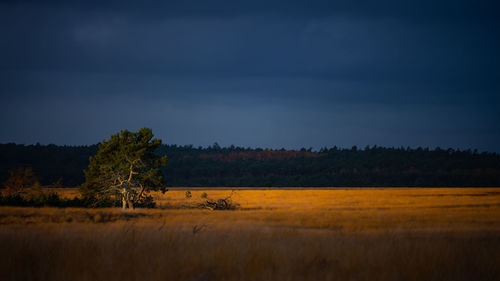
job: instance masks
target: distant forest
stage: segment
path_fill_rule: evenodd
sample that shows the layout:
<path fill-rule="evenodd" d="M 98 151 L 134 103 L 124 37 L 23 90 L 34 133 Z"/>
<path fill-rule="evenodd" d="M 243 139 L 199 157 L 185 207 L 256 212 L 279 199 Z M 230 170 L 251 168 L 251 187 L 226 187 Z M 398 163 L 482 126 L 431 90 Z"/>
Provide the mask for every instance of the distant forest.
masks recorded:
<path fill-rule="evenodd" d="M 386 148 L 374 146 L 361 149 L 354 147 L 347 149 L 334 147 L 314 151 L 310 149 L 292 150 L 275 150 L 234 147 L 222 147 L 215 144 L 206 148 L 190 146 L 162 145 L 157 151 L 158 155 L 168 155 L 168 165 L 163 169 L 165 182 L 170 186 L 213 187 L 217 186 L 232 187 L 366 187 L 370 186 L 379 187 L 413 186 L 417 187 L 474 186 L 500 186 L 500 154 L 467 150 L 411 148 Z M 77 186 L 84 182 L 83 170 L 89 165 L 89 157 L 97 153 L 97 145 L 85 146 L 31 145 L 9 144 L 0 144 L 0 181 L 4 182 L 8 176 L 8 171 L 13 168 L 32 168 L 42 185 L 61 186 Z"/>

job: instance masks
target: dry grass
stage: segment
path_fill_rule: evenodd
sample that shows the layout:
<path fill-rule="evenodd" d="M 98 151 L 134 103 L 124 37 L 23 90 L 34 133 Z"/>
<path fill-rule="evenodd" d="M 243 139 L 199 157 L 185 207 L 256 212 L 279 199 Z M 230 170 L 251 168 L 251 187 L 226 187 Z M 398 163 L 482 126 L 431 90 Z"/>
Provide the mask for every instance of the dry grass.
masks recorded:
<path fill-rule="evenodd" d="M 206 191 L 209 198 L 221 198 L 230 194 L 231 190 L 191 190 L 192 199 L 185 198 L 185 189 L 177 189 L 154 195 L 162 208 L 121 213 L 119 209 L 0 208 L 0 239 L 2 280 L 270 280 L 500 280 L 500 190 L 492 188 L 403 189 L 240 190 L 231 198 L 242 206 L 236 211 L 210 211 L 192 208 L 202 201 L 201 194 Z"/>

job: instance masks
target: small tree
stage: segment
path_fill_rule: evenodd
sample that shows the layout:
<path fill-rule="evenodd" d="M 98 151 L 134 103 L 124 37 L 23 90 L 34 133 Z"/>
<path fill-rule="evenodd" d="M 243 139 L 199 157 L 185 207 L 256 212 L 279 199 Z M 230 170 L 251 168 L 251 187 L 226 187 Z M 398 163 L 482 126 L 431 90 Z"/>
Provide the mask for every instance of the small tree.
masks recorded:
<path fill-rule="evenodd" d="M 165 190 L 165 186 L 162 180 L 162 175 L 158 168 L 166 165 L 167 157 L 160 157 L 154 154 L 155 149 L 161 144 L 161 140 L 153 138 L 152 130 L 148 128 L 143 128 L 136 132 L 132 132 L 125 130 L 111 136 L 109 140 L 104 140 L 99 146 L 98 152 L 94 157 L 90 157 L 90 163 L 87 170 L 84 171 L 86 181 L 81 187 L 82 193 L 87 196 L 96 198 L 98 200 L 114 199 L 121 200 L 123 209 L 133 209 L 135 204 L 148 199 L 147 193 L 152 190 Z"/>
<path fill-rule="evenodd" d="M 38 180 L 31 168 L 18 168 L 9 170 L 9 178 L 4 182 L 5 190 L 5 195 L 12 195 L 21 194 L 25 192 L 27 188 L 30 188 L 34 186 L 38 185 Z"/>

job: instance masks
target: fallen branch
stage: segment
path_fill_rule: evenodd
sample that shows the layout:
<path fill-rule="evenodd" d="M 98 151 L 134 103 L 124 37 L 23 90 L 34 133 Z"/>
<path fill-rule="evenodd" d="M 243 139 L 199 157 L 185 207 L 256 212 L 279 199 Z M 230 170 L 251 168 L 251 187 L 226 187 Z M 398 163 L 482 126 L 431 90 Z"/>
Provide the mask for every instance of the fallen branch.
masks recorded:
<path fill-rule="evenodd" d="M 238 205 L 240 204 L 234 203 L 231 199 L 231 198 L 234 193 L 234 189 L 231 194 L 227 197 L 215 200 L 211 199 L 207 199 L 204 203 L 200 204 L 200 207 L 205 208 L 211 210 L 231 210 L 235 209 L 240 206 Z"/>

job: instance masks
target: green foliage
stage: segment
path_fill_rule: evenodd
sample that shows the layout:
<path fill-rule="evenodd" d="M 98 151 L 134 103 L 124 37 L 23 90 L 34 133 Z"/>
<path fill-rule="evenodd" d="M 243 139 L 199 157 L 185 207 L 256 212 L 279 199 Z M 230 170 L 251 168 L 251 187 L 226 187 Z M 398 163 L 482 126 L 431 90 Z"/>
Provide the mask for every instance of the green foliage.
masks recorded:
<path fill-rule="evenodd" d="M 209 195 L 205 192 L 203 192 L 200 197 L 203 199 L 206 199 L 208 196 Z"/>
<path fill-rule="evenodd" d="M 217 145 L 202 147 L 170 145 L 160 145 L 154 152 L 157 156 L 169 155 L 169 166 L 161 168 L 165 179 L 169 186 L 190 187 L 208 187 L 212 186 L 231 187 L 246 187 L 271 185 L 275 187 L 353 186 L 418 186 L 500 186 L 500 154 L 472 150 L 413 148 L 388 148 L 372 146 L 343 149 L 338 147 L 324 148 L 317 152 L 305 150 L 271 150 L 237 147 L 221 147 Z M 84 183 L 83 169 L 89 166 L 89 156 L 97 155 L 98 145 L 86 146 L 26 145 L 9 143 L 0 145 L 0 183 L 5 182 L 9 177 L 9 169 L 31 167 L 43 186 L 52 185 L 60 178 L 63 186 L 75 186 Z"/>
<path fill-rule="evenodd" d="M 0 206 L 19 206 L 28 207 L 26 206 L 35 207 L 51 206 L 54 207 L 85 207 L 85 201 L 78 198 L 70 199 L 64 199 L 60 198 L 58 194 L 53 192 L 47 194 L 41 193 L 32 196 L 26 197 L 19 194 L 11 194 L 4 196 L 0 193 Z"/>
<path fill-rule="evenodd" d="M 161 144 L 161 140 L 153 138 L 152 130 L 148 128 L 143 128 L 136 132 L 132 132 L 125 130 L 111 136 L 109 140 L 105 140 L 99 145 L 97 154 L 90 158 L 90 162 L 88 167 L 84 172 L 86 181 L 81 187 L 82 194 L 87 198 L 96 198 L 96 205 L 103 201 L 121 200 L 123 208 L 134 208 L 134 205 L 150 202 L 152 198 L 148 197 L 147 193 L 152 190 L 164 190 L 165 186 L 162 180 L 162 174 L 158 168 L 166 165 L 167 160 L 166 156 L 160 157 L 153 153 Z"/>
<path fill-rule="evenodd" d="M 47 194 L 42 193 L 32 196 L 21 196 L 20 194 L 8 195 L 3 196 L 0 192 L 0 206 L 9 206 L 32 207 L 58 207 L 62 208 L 73 207 L 85 208 L 90 207 L 97 207 L 101 208 L 108 207 L 116 207 L 120 206 L 121 201 L 109 199 L 97 201 L 95 198 L 89 197 L 80 198 L 76 197 L 71 199 L 66 198 L 62 198 L 55 192 L 51 192 Z M 141 201 L 137 206 L 143 208 L 154 208 L 155 204 L 152 200 L 152 196 L 147 196 L 145 200 Z"/>
<path fill-rule="evenodd" d="M 193 196 L 192 195 L 191 191 L 186 191 L 185 193 L 185 197 L 188 199 L 189 199 Z"/>

